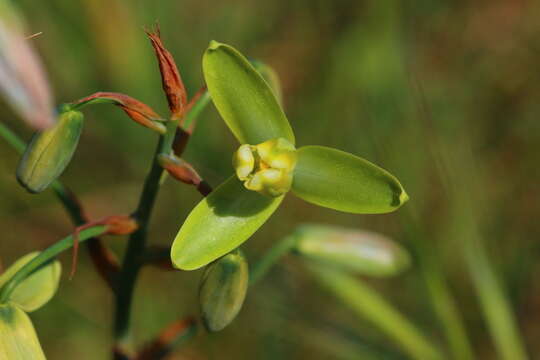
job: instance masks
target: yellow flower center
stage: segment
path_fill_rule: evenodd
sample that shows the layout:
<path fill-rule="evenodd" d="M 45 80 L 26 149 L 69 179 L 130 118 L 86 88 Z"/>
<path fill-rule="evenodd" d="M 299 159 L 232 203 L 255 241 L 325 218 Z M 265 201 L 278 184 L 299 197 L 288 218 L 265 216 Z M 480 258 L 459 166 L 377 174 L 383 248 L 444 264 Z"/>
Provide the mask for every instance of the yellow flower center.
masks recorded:
<path fill-rule="evenodd" d="M 258 192 L 264 195 L 275 197 L 281 196 L 290 190 L 297 158 L 296 150 L 293 144 L 283 138 L 272 139 L 257 145 L 253 145 L 245 144 L 240 146 L 233 156 L 233 165 L 240 180 L 244 181 L 244 185 L 247 189 Z"/>

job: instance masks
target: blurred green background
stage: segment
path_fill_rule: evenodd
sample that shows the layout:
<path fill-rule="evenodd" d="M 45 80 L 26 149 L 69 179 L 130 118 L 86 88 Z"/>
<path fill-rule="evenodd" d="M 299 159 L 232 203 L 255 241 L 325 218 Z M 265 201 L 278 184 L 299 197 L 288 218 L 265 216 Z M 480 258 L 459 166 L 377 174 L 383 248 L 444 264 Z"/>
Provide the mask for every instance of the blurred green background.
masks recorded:
<path fill-rule="evenodd" d="M 534 277 L 540 270 L 540 172 L 538 168 L 540 157 L 540 3 L 530 0 L 455 1 L 427 0 L 404 1 L 302 0 L 249 1 L 171 0 L 20 0 L 19 4 L 33 32 L 44 32 L 33 40 L 45 61 L 58 102 L 68 102 L 101 90 L 126 93 L 151 105 L 160 114 L 168 113 L 154 54 L 143 30 L 158 21 L 165 44 L 175 57 L 190 95 L 203 85 L 200 60 L 210 39 L 229 43 L 247 55 L 270 64 L 278 73 L 283 84 L 285 108 L 300 145 L 317 144 L 335 147 L 364 157 L 396 174 L 412 198 L 400 211 L 387 215 L 355 216 L 315 207 L 292 196 L 244 247 L 251 263 L 301 222 L 319 222 L 379 231 L 402 243 L 414 254 L 413 268 L 398 278 L 368 281 L 440 347 L 447 350 L 432 284 L 433 276 L 448 282 L 478 358 L 492 359 L 497 357 L 474 286 L 475 262 L 474 243 L 487 251 L 513 311 L 530 354 L 540 354 L 540 286 Z M 298 259 L 291 255 L 250 291 L 242 312 L 232 325 L 216 335 L 200 331 L 196 338 L 181 347 L 170 359 L 405 359 L 403 351 L 368 322 L 357 317 L 316 283 Z M 104 105 L 85 109 L 87 121 L 79 149 L 62 179 L 80 196 L 93 219 L 134 210 L 157 136 L 131 122 L 119 109 Z M 81 252 L 79 269 L 73 280 L 63 279 L 59 293 L 47 306 L 31 315 L 49 359 L 108 359 L 111 347 L 112 295 L 93 270 L 86 252 Z M 72 226 L 50 190 L 39 196 L 28 195 L 16 182 L 14 174 L 19 155 L 0 140 L 0 229 L 0 260 L 5 266 L 29 251 L 43 248 L 72 231 Z M 143 344 L 171 320 L 198 313 L 197 287 L 201 272 L 166 272 L 146 267 L 139 278 L 133 316 L 135 342 Z M 232 174 L 230 155 L 238 145 L 211 105 L 203 114 L 185 156 L 213 186 Z M 201 197 L 193 188 L 169 180 L 160 194 L 152 221 L 150 243 L 169 245 L 186 215 Z M 28 140 L 31 133 L 2 101 L 0 119 Z M 125 246 L 123 238 L 110 238 L 106 241 L 120 254 Z M 60 257 L 66 269 L 70 265 L 70 253 Z"/>

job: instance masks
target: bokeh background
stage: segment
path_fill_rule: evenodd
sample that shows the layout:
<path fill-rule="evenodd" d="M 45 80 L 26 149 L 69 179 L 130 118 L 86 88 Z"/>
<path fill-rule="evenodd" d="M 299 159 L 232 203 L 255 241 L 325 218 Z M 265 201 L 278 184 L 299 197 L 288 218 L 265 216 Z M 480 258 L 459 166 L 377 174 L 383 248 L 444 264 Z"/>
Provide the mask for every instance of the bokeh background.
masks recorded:
<path fill-rule="evenodd" d="M 147 102 L 162 115 L 167 113 L 156 62 L 143 28 L 159 22 L 165 43 L 175 57 L 191 95 L 202 85 L 201 56 L 211 38 L 231 44 L 248 55 L 268 63 L 278 72 L 283 86 L 285 108 L 300 145 L 318 144 L 336 147 L 367 158 L 398 176 L 412 200 L 397 212 L 386 215 L 350 215 L 315 207 L 289 195 L 280 210 L 243 246 L 251 262 L 302 222 L 319 222 L 378 231 L 405 245 L 414 256 L 412 269 L 392 279 L 366 279 L 447 354 L 436 284 L 446 284 L 464 321 L 478 359 L 498 358 L 473 280 L 482 278 L 474 267 L 476 255 L 481 263 L 487 254 L 510 305 L 531 356 L 540 352 L 540 285 L 537 280 L 540 255 L 540 156 L 540 3 L 530 0 L 449 1 L 286 0 L 264 1 L 156 0 L 19 0 L 32 32 L 44 32 L 33 40 L 42 55 L 59 102 L 69 102 L 100 90 L 122 92 Z M 244 308 L 234 323 L 219 334 L 201 332 L 178 350 L 170 359 L 403 359 L 405 353 L 369 322 L 357 317 L 316 283 L 298 259 L 289 255 L 260 284 L 250 289 Z M 157 136 L 130 122 L 119 109 L 102 104 L 85 110 L 87 121 L 79 148 L 63 179 L 81 198 L 92 217 L 99 218 L 112 213 L 128 213 L 134 210 Z M 112 295 L 94 271 L 86 253 L 82 250 L 77 276 L 70 282 L 65 274 L 58 294 L 47 306 L 31 315 L 49 359 L 106 359 L 111 355 Z M 0 140 L 0 258 L 4 266 L 23 254 L 44 247 L 72 231 L 72 226 L 50 190 L 38 196 L 28 195 L 16 182 L 14 174 L 19 155 Z M 133 317 L 135 341 L 141 345 L 172 320 L 198 313 L 197 287 L 201 272 L 167 272 L 145 267 L 138 282 Z M 204 112 L 185 156 L 213 186 L 232 174 L 230 155 L 238 145 L 211 105 Z M 201 196 L 191 187 L 170 181 L 163 187 L 152 221 L 150 242 L 157 245 L 169 245 L 183 220 Z M 27 140 L 32 134 L 1 101 L 0 118 Z M 125 243 L 123 238 L 107 238 L 109 245 L 121 256 Z M 70 254 L 60 257 L 66 269 L 70 265 Z"/>

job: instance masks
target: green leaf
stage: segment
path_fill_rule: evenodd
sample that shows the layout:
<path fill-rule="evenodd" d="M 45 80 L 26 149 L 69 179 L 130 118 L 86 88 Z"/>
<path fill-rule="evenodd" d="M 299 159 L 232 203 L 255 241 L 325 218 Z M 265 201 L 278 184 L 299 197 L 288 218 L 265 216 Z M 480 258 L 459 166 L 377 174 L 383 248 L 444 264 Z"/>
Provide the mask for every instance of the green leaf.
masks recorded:
<path fill-rule="evenodd" d="M 0 305 L 0 359 L 13 360 L 45 360 L 45 356 L 42 350 L 33 325 L 27 314 L 16 306 L 12 304 Z"/>
<path fill-rule="evenodd" d="M 283 197 L 272 198 L 264 196 L 256 192 L 247 190 L 234 175 L 226 181 L 198 204 L 192 211 L 181 228 L 173 243 L 171 251 L 171 259 L 175 267 L 184 270 L 193 270 L 199 268 L 224 255 L 237 247 L 245 241 L 257 230 L 262 226 L 282 201 Z"/>
<path fill-rule="evenodd" d="M 294 135 L 289 123 L 270 87 L 264 79 L 242 54 L 230 46 L 212 41 L 203 57 L 203 71 L 207 86 L 213 101 L 220 114 L 236 137 L 241 143 L 258 144 L 268 140 L 281 137 L 286 139 L 293 144 L 295 143 Z"/>
<path fill-rule="evenodd" d="M 61 264 L 57 261 L 53 261 L 35 271 L 18 285 L 8 298 L 8 301 L 14 303 L 27 312 L 31 312 L 38 309 L 49 301 L 57 291 L 61 274 Z M 0 275 L 0 288 L 19 270 L 26 264 L 39 255 L 39 252 L 32 252 L 19 259 L 7 269 L 4 273 Z"/>
<path fill-rule="evenodd" d="M 292 189 L 293 193 L 306 201 L 322 206 L 345 212 L 363 214 L 387 213 L 395 210 L 408 200 L 408 196 L 397 179 L 386 171 L 363 159 L 348 153 L 334 149 L 320 146 L 307 146 L 298 149 L 298 159 L 294 174 Z"/>

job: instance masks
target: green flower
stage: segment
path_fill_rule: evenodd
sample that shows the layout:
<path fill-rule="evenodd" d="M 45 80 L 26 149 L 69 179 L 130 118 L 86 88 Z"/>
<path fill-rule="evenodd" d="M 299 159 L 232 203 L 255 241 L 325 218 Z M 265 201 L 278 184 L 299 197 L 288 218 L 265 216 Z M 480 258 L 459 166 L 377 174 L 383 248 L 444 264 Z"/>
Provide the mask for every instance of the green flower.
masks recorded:
<path fill-rule="evenodd" d="M 185 270 L 197 269 L 226 254 L 243 243 L 265 222 L 281 203 L 286 193 L 290 190 L 297 196 L 311 203 L 340 211 L 358 214 L 388 213 L 395 210 L 408 200 L 408 196 L 397 179 L 386 171 L 359 157 L 331 148 L 319 146 L 304 146 L 296 149 L 294 133 L 270 86 L 244 56 L 230 46 L 212 41 L 203 58 L 203 70 L 206 82 L 216 108 L 241 145 L 233 157 L 233 163 L 236 173 L 222 184 L 196 206 L 183 224 L 172 245 L 171 260 L 177 268 Z"/>

